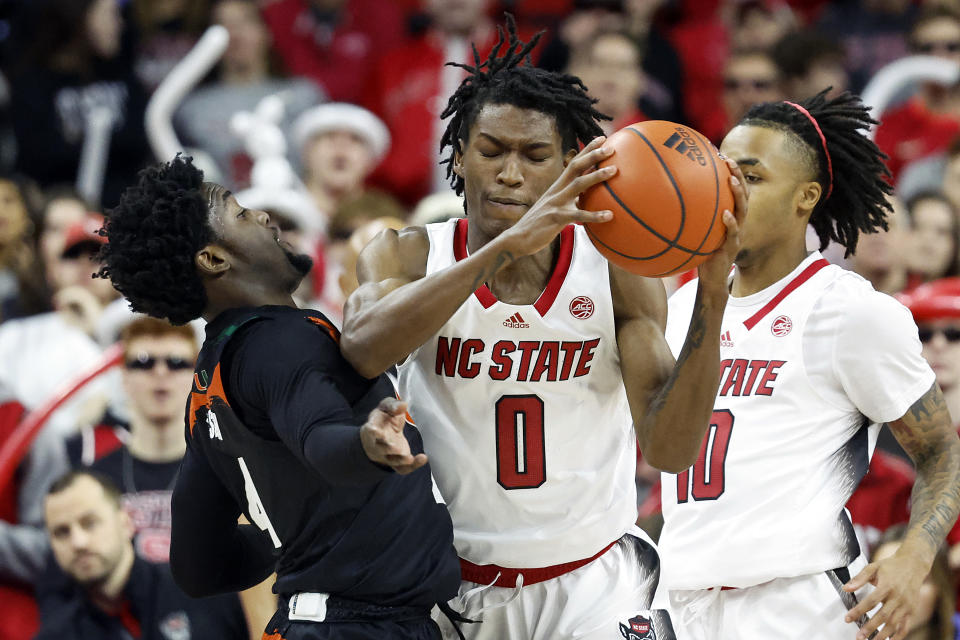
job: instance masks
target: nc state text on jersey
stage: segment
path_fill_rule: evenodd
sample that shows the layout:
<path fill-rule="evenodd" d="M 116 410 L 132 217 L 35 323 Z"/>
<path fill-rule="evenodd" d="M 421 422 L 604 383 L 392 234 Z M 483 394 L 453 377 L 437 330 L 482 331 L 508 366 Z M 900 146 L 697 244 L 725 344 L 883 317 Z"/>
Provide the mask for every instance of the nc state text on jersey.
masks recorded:
<path fill-rule="evenodd" d="M 774 390 L 773 385 L 777 378 L 780 368 L 787 362 L 779 360 L 764 360 L 726 359 L 721 362 L 721 384 L 718 396 L 741 396 L 760 395 L 771 396 Z"/>
<path fill-rule="evenodd" d="M 490 351 L 489 359 L 492 363 L 485 372 L 491 379 L 499 381 L 510 379 L 522 382 L 562 381 L 587 375 L 596 349 L 600 342 L 599 338 L 585 341 L 519 341 L 501 340 L 496 342 Z M 486 353 L 486 344 L 482 339 L 472 338 L 464 339 L 439 336 L 437 341 L 436 374 L 448 377 L 474 378 L 480 375 L 483 368 L 481 356 Z M 516 352 L 520 353 L 518 359 L 510 356 Z"/>

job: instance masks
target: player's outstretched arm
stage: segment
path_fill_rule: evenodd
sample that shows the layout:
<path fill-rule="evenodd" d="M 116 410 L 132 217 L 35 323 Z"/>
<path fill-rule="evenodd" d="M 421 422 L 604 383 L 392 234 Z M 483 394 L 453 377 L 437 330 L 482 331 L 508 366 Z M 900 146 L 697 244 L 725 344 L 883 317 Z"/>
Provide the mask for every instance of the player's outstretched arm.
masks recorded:
<path fill-rule="evenodd" d="M 341 351 L 358 372 L 372 378 L 405 358 L 437 332 L 473 292 L 514 260 L 537 252 L 550 244 L 563 228 L 574 222 L 603 222 L 613 217 L 610 211 L 591 212 L 578 209 L 577 198 L 584 190 L 615 175 L 614 168 L 593 170 L 595 165 L 613 153 L 600 147 L 605 137 L 594 140 L 572 159 L 558 178 L 513 227 L 505 231 L 467 258 L 444 270 L 424 277 L 429 245 L 425 229 L 415 228 L 402 231 L 385 230 L 366 247 L 359 257 L 357 269 L 360 286 L 345 304 Z"/>
<path fill-rule="evenodd" d="M 651 466 L 677 474 L 695 462 L 711 417 L 720 377 L 719 340 L 722 320 L 728 296 L 727 277 L 739 248 L 739 228 L 746 214 L 747 198 L 742 174 L 734 162 L 728 161 L 732 173 L 731 184 L 735 198 L 735 212 L 725 211 L 722 218 L 728 230 L 725 242 L 700 268 L 697 296 L 684 345 L 675 362 L 664 336 L 666 321 L 666 301 L 662 283 L 637 277 L 611 265 L 610 270 L 622 374 L 641 451 Z"/>
<path fill-rule="evenodd" d="M 930 390 L 917 401 L 901 419 L 889 423 L 892 432 L 916 465 L 917 475 L 911 498 L 911 516 L 907 532 L 900 547 L 894 555 L 882 561 L 871 563 L 845 585 L 845 590 L 854 591 L 870 582 L 876 589 L 846 615 L 848 623 L 856 621 L 882 602 L 882 608 L 858 631 L 857 640 L 865 640 L 882 624 L 876 640 L 888 638 L 899 640 L 905 637 L 908 619 L 914 611 L 920 587 L 930 570 L 936 553 L 960 513 L 960 442 L 938 385 L 934 383 Z"/>

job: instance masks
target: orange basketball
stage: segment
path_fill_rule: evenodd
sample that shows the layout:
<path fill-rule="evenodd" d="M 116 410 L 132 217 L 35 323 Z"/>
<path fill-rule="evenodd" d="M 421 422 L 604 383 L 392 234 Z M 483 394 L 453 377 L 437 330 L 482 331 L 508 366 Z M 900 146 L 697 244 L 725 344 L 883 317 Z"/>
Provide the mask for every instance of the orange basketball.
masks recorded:
<path fill-rule="evenodd" d="M 611 262 L 631 272 L 648 277 L 665 277 L 696 267 L 721 245 L 726 235 L 722 217 L 725 208 L 733 212 L 734 200 L 729 181 L 730 171 L 716 149 L 703 135 L 688 127 L 668 121 L 646 121 L 627 126 L 610 136 L 604 146 L 612 146 L 616 152 L 598 166 L 613 164 L 618 167 L 618 173 L 610 179 L 585 191 L 580 197 L 580 207 L 587 210 L 611 210 L 615 214 L 610 222 L 585 224 L 593 245 Z"/>

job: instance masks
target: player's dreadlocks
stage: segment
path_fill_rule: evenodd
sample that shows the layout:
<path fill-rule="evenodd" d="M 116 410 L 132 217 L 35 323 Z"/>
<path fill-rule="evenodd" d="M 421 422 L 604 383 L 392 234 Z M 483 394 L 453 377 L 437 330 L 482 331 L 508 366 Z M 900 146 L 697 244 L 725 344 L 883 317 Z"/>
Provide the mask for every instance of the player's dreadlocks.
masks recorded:
<path fill-rule="evenodd" d="M 453 172 L 453 156 L 462 152 L 461 143 L 468 140 L 470 130 L 483 106 L 487 104 L 508 104 L 524 109 L 533 109 L 552 116 L 556 123 L 564 152 L 578 148 L 578 143 L 585 144 L 603 132 L 596 121 L 610 118 L 594 109 L 592 105 L 597 101 L 589 97 L 581 80 L 575 76 L 556 73 L 533 67 L 529 56 L 540 40 L 542 32 L 537 34 L 526 44 L 519 39 L 513 16 L 508 13 L 506 31 L 498 25 L 498 40 L 486 61 L 481 61 L 477 47 L 473 46 L 474 65 L 449 62 L 446 65 L 464 68 L 468 73 L 450 99 L 440 118 L 452 117 L 441 139 L 441 151 L 448 146 L 452 147 L 450 155 L 441 162 L 447 163 L 447 175 L 458 196 L 463 194 L 464 180 Z"/>
<path fill-rule="evenodd" d="M 95 277 L 109 278 L 115 288 L 129 300 L 132 309 L 158 318 L 167 318 L 174 324 L 183 324 L 200 316 L 206 304 L 206 294 L 194 262 L 194 255 L 216 237 L 208 221 L 208 208 L 202 194 L 203 173 L 193 165 L 191 159 L 178 156 L 168 163 L 143 169 L 139 174 L 137 184 L 125 190 L 118 206 L 110 212 L 101 234 L 109 238 L 98 256 L 102 264 Z"/>
<path fill-rule="evenodd" d="M 886 179 L 890 175 L 883 161 L 886 157 L 862 131 L 876 124 L 859 98 L 848 92 L 831 99 L 826 98 L 827 89 L 799 103 L 773 102 L 756 105 L 745 114 L 739 124 L 770 127 L 790 132 L 801 140 L 807 148 L 810 164 L 823 191 L 809 221 L 819 237 L 821 251 L 831 240 L 845 246 L 847 257 L 855 251 L 859 234 L 889 229 L 886 216 L 892 207 L 885 197 L 893 191 Z"/>

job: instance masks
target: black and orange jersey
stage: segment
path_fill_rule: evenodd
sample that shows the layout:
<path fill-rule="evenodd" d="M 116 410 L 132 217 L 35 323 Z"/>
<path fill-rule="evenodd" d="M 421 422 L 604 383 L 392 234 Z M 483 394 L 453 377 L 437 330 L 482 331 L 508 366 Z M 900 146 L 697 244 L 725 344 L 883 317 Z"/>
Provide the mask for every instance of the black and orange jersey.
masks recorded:
<path fill-rule="evenodd" d="M 317 592 L 388 606 L 431 605 L 454 596 L 459 585 L 459 567 L 452 543 L 452 526 L 444 505 L 435 501 L 429 465 L 405 476 L 369 461 L 360 443 L 359 428 L 382 399 L 395 394 L 386 376 L 369 380 L 356 373 L 339 352 L 339 332 L 325 317 L 314 311 L 274 306 L 225 312 L 208 325 L 187 408 L 187 450 L 174 494 L 171 562 L 176 576 L 192 594 L 239 589 L 255 584 L 276 568 L 278 593 Z M 411 424 L 404 431 L 415 453 L 423 451 L 421 436 Z M 253 525 L 236 526 L 242 511 Z"/>

